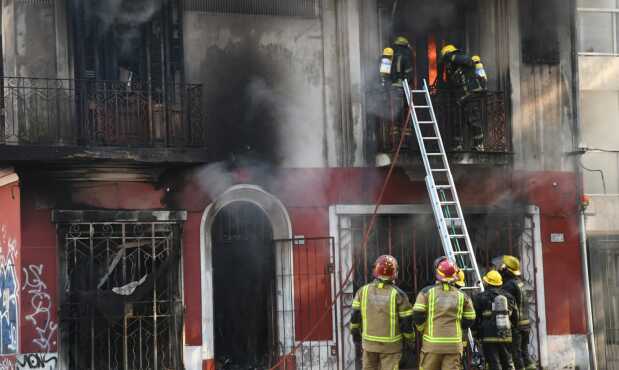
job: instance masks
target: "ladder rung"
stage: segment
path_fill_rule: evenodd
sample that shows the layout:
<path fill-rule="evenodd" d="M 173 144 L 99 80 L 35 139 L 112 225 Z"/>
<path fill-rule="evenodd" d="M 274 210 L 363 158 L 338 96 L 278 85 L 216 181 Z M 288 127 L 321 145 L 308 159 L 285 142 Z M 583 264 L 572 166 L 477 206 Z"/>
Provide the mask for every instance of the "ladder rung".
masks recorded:
<path fill-rule="evenodd" d="M 445 154 L 441 152 L 439 153 L 426 153 L 428 157 L 429 156 L 442 156 Z"/>
<path fill-rule="evenodd" d="M 420 105 L 418 106 L 414 106 L 415 109 L 423 109 L 425 108 L 426 109 L 431 107 L 427 105 Z"/>
<path fill-rule="evenodd" d="M 419 121 L 416 123 L 421 124 L 434 124 L 434 121 Z"/>
<path fill-rule="evenodd" d="M 457 251 L 459 252 L 454 252 L 454 255 L 460 255 L 469 254 L 469 252 L 467 251 Z"/>
<path fill-rule="evenodd" d="M 432 172 L 446 172 L 449 170 L 447 169 L 431 169 Z"/>
<path fill-rule="evenodd" d="M 445 189 L 450 188 L 453 186 L 449 185 L 436 185 L 434 186 L 438 189 Z"/>
<path fill-rule="evenodd" d="M 453 234 L 448 236 L 451 238 L 454 239 L 464 238 L 466 236 L 463 234 Z"/>
<path fill-rule="evenodd" d="M 425 90 L 411 90 L 412 93 L 424 93 L 427 91 Z"/>
<path fill-rule="evenodd" d="M 457 203 L 454 201 L 441 201 L 443 202 L 438 202 L 442 205 L 454 205 Z"/>
<path fill-rule="evenodd" d="M 450 221 L 452 222 L 457 221 L 461 221 L 461 218 L 444 218 L 445 221 Z"/>
<path fill-rule="evenodd" d="M 437 140 L 440 138 L 438 137 L 422 137 L 423 140 Z"/>
<path fill-rule="evenodd" d="M 480 287 L 469 286 L 465 286 L 460 288 L 462 290 L 478 290 L 479 288 Z"/>

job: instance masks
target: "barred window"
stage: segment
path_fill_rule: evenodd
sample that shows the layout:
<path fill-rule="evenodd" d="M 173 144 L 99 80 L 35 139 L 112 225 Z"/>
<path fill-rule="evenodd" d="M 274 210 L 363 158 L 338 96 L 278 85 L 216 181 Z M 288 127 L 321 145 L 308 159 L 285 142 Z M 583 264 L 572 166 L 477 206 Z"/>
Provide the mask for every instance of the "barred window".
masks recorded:
<path fill-rule="evenodd" d="M 184 0 L 185 10 L 214 13 L 231 14 L 267 15 L 278 16 L 313 17 L 320 16 L 321 0 Z"/>

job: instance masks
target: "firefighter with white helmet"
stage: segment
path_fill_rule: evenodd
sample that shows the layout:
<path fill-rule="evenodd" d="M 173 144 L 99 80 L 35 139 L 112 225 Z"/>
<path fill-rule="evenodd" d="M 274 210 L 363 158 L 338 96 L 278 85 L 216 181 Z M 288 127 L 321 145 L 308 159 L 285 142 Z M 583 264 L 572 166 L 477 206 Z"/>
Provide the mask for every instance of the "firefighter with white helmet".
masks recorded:
<path fill-rule="evenodd" d="M 424 288 L 418 295 L 413 308 L 413 320 L 423 335 L 419 368 L 425 370 L 460 369 L 463 349 L 462 337 L 464 331 L 472 325 L 475 319 L 475 312 L 470 298 L 454 286 L 457 279 L 458 268 L 454 262 L 445 257 L 441 257 L 434 262 L 436 283 Z"/>
<path fill-rule="evenodd" d="M 352 303 L 352 314 L 350 328 L 355 342 L 362 342 L 363 354 L 363 370 L 397 370 L 402 356 L 402 344 L 411 344 L 415 337 L 412 322 L 413 310 L 407 295 L 394 284 L 398 274 L 398 264 L 396 259 L 389 255 L 382 255 L 376 260 L 373 271 L 374 281 L 361 287 L 356 293 Z"/>

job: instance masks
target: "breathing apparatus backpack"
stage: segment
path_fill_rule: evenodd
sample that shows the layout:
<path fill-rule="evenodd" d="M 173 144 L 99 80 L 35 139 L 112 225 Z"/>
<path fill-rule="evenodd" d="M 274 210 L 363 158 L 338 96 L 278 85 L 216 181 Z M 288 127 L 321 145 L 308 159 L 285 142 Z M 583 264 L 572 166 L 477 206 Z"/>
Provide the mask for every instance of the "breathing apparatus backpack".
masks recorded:
<path fill-rule="evenodd" d="M 498 294 L 494 298 L 492 304 L 492 310 L 495 321 L 496 326 L 499 336 L 510 336 L 511 326 L 508 302 L 507 298 L 504 295 Z"/>

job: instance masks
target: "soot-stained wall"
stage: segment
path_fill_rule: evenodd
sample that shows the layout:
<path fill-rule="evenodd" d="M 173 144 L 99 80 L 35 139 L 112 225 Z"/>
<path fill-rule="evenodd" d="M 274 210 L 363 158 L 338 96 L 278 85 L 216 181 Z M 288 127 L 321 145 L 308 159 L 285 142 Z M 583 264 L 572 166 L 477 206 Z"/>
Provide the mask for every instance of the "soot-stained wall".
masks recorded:
<path fill-rule="evenodd" d="M 327 162 L 323 92 L 324 77 L 323 70 L 323 38 L 320 18 L 281 17 L 256 15 L 212 15 L 196 12 L 184 12 L 184 44 L 187 81 L 204 84 L 204 110 L 207 114 L 209 144 L 208 148 L 214 159 L 223 160 L 243 154 L 272 163 L 298 167 L 316 167 L 325 166 Z"/>

